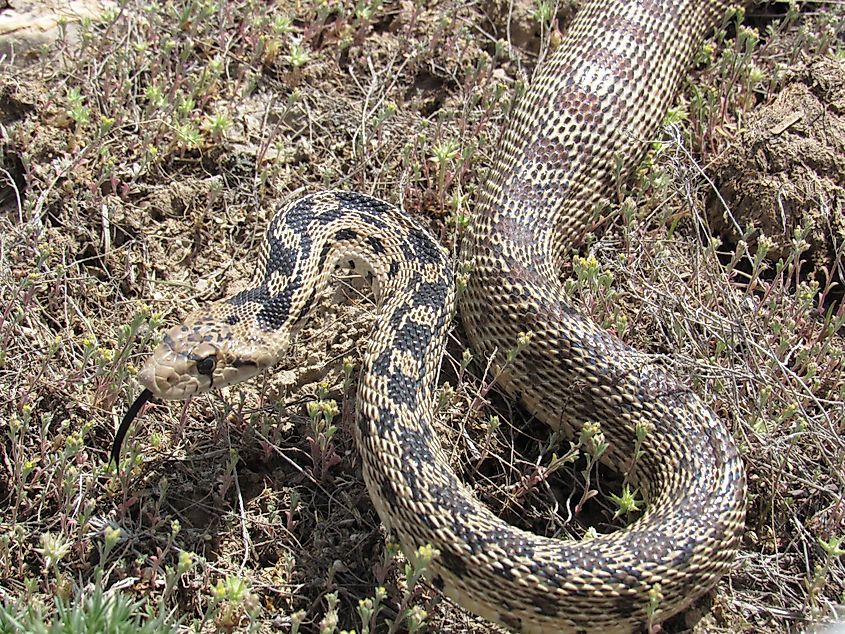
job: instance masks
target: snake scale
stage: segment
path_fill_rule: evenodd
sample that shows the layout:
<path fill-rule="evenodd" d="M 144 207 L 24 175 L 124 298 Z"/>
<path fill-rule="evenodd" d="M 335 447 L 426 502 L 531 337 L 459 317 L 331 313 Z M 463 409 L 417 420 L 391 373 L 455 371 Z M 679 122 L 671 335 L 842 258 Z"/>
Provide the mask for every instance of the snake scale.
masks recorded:
<path fill-rule="evenodd" d="M 598 421 L 609 445 L 603 460 L 621 472 L 629 466 L 637 424 L 647 427 L 635 484 L 649 499 L 646 513 L 626 529 L 584 541 L 551 540 L 508 525 L 480 503 L 454 473 L 434 431 L 436 378 L 455 301 L 453 274 L 447 254 L 430 235 L 393 206 L 362 194 L 324 191 L 289 203 L 275 215 L 265 235 L 252 288 L 193 313 L 168 333 L 138 377 L 145 389 L 127 416 L 115 442 L 115 455 L 131 418 L 149 397 L 180 398 L 247 379 L 275 364 L 310 313 L 338 262 L 352 264 L 373 281 L 379 303 L 372 334 L 363 354 L 354 431 L 368 491 L 383 522 L 394 531 L 408 556 L 427 543 L 437 550 L 428 572 L 432 584 L 470 611 L 519 632 L 632 631 L 674 615 L 715 584 L 728 569 L 739 544 L 745 512 L 745 479 L 741 459 L 728 432 L 700 399 L 626 345 L 574 311 L 567 302 L 558 275 L 563 259 L 579 242 L 615 177 L 614 164 L 630 167 L 641 159 L 704 35 L 724 17 L 728 3 L 708 0 L 598 0 L 584 5 L 515 108 L 491 174 L 482 191 L 463 255 L 471 271 L 458 308 L 476 357 L 494 357 L 499 366 L 522 332 L 532 332 L 531 343 L 506 367 L 499 384 L 534 416 L 573 435 L 585 421 Z"/>

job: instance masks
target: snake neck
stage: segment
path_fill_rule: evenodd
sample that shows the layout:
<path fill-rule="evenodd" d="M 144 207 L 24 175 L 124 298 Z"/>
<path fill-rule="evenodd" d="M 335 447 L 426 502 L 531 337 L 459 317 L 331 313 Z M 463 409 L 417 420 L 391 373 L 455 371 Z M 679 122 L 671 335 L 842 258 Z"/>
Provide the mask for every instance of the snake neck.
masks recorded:
<path fill-rule="evenodd" d="M 448 254 L 429 233 L 409 221 L 407 215 L 388 203 L 359 193 L 336 191 L 326 191 L 298 199 L 275 215 L 267 231 L 261 250 L 252 288 L 229 299 L 230 304 L 247 307 L 255 317 L 252 321 L 269 337 L 279 338 L 278 349 L 286 348 L 289 338 L 306 323 L 318 304 L 337 265 L 351 268 L 371 282 L 378 306 L 371 340 L 364 352 L 361 390 L 378 389 L 392 398 L 364 418 L 372 422 L 372 433 L 379 434 L 379 419 L 388 416 L 392 404 L 401 404 L 403 417 L 422 416 L 429 420 L 434 393 L 437 372 L 449 321 L 454 310 L 454 281 Z"/>

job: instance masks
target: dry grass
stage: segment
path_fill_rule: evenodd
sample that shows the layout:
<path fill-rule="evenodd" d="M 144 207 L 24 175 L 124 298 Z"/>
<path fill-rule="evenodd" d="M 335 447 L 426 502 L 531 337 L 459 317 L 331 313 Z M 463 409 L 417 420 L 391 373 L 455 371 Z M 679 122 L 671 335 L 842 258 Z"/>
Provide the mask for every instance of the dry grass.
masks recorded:
<path fill-rule="evenodd" d="M 98 24 L 84 24 L 81 49 L 64 43 L 40 62 L 0 71 L 3 203 L 0 231 L 0 591 L 0 631 L 16 631 L 11 617 L 35 621 L 54 612 L 53 595 L 90 616 L 100 608 L 82 600 L 104 587 L 137 601 L 156 632 L 169 623 L 196 630 L 331 631 L 333 613 L 342 628 L 364 631 L 371 620 L 381 632 L 408 608 L 423 610 L 429 631 L 484 632 L 490 628 L 441 597 L 395 557 L 366 493 L 348 427 L 352 409 L 342 359 L 358 354 L 372 308 L 360 286 L 340 279 L 337 301 L 301 338 L 282 369 L 251 384 L 180 405 L 154 405 L 140 419 L 119 473 L 104 464 L 117 422 L 138 390 L 133 375 L 158 338 L 160 328 L 204 301 L 228 295 L 248 280 L 256 243 L 275 206 L 297 192 L 332 186 L 360 190 L 400 203 L 455 248 L 514 94 L 536 60 L 538 41 L 515 36 L 541 30 L 537 17 L 457 3 L 360 4 L 355 12 L 308 0 L 282 10 L 252 1 L 174 0 L 155 4 L 133 2 Z M 565 273 L 580 308 L 685 379 L 713 405 L 742 447 L 750 482 L 748 527 L 734 573 L 694 609 L 666 626 L 667 631 L 790 631 L 831 618 L 845 599 L 845 565 L 832 544 L 845 536 L 845 379 L 841 297 L 819 291 L 807 274 L 800 239 L 782 267 L 710 238 L 704 208 L 714 191 L 706 177 L 709 163 L 725 150 L 744 112 L 779 88 L 778 65 L 800 56 L 842 56 L 842 34 L 820 4 L 739 55 L 717 54 L 695 75 L 685 118 L 632 181 L 611 192 L 607 219 Z M 569 521 L 570 510 L 586 492 L 583 461 L 548 469 L 560 441 L 490 391 L 493 409 L 472 407 L 487 386 L 482 363 L 466 367 L 462 334 L 456 331 L 444 366 L 443 435 L 459 473 L 503 516 L 535 531 L 583 535 L 583 518 Z M 338 401 L 337 433 L 305 410 L 307 401 Z M 604 529 L 613 503 L 599 495 L 582 514 Z M 615 475 L 590 470 L 590 488 L 614 490 Z M 378 617 L 361 616 L 359 601 L 378 597 Z M 132 621 L 128 610 L 111 612 L 120 624 Z M 741 49 L 730 36 L 719 51 Z M 760 12 L 751 19 L 777 25 Z"/>

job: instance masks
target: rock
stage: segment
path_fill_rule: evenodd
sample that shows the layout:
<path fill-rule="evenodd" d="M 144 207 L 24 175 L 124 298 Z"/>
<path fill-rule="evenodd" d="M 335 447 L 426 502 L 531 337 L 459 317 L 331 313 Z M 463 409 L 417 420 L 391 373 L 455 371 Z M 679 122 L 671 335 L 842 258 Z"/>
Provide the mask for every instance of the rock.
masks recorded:
<path fill-rule="evenodd" d="M 720 201 L 714 196 L 708 203 L 708 217 L 715 232 L 733 244 L 741 238 L 737 225 L 743 232 L 752 225 L 769 239 L 771 245 L 767 257 L 771 261 L 787 257 L 793 248 L 792 242 L 797 228 L 813 225 L 805 239 L 809 245 L 806 257 L 815 271 L 825 270 L 831 275 L 836 267 L 837 251 L 845 241 L 845 61 L 822 57 L 813 63 L 793 70 L 775 100 L 750 114 L 736 141 L 715 163 L 712 170 L 714 179 L 728 204 L 732 217 L 728 215 Z M 759 233 L 750 237 L 755 243 Z M 752 243 L 750 249 L 753 254 L 756 246 Z"/>
<path fill-rule="evenodd" d="M 24 63 L 44 48 L 49 50 L 61 36 L 61 23 L 65 23 L 70 43 L 76 42 L 80 21 L 86 18 L 95 20 L 101 17 L 108 11 L 117 9 L 116 3 L 109 0 L 0 0 L 0 59 L 8 63 Z"/>

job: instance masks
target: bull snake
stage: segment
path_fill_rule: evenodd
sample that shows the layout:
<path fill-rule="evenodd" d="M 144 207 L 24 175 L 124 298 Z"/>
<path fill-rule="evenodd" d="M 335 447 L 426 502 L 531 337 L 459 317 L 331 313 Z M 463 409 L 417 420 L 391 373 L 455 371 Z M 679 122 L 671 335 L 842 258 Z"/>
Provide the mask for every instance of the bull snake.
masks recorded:
<path fill-rule="evenodd" d="M 745 481 L 742 463 L 729 433 L 696 396 L 568 305 L 557 274 L 562 259 L 579 241 L 614 177 L 614 164 L 633 165 L 641 157 L 702 37 L 726 13 L 727 3 L 708 0 L 598 0 L 581 8 L 560 46 L 546 60 L 515 109 L 487 184 L 482 190 L 463 256 L 471 272 L 459 302 L 460 314 L 475 354 L 496 358 L 498 366 L 521 333 L 531 332 L 531 343 L 507 365 L 499 384 L 534 416 L 573 436 L 585 421 L 600 421 L 609 446 L 602 460 L 621 472 L 629 466 L 636 428 L 647 429 L 635 483 L 649 500 L 646 513 L 626 529 L 580 542 L 546 538 L 514 528 L 480 504 L 452 470 L 433 428 L 436 380 L 455 297 L 450 259 L 437 241 L 394 206 L 362 194 L 334 191 L 309 195 L 284 206 L 273 218 L 263 240 L 253 286 L 231 298 L 198 310 L 168 332 L 138 377 L 145 389 L 125 418 L 114 444 L 115 457 L 129 422 L 148 398 L 178 399 L 245 380 L 274 365 L 286 350 L 294 332 L 305 322 L 338 262 L 351 264 L 373 281 L 379 306 L 363 359 L 354 430 L 367 488 L 382 521 L 395 533 L 408 556 L 427 543 L 436 550 L 428 572 L 432 584 L 467 609 L 518 632 L 629 631 L 680 612 L 726 573 L 739 543 L 745 512 Z"/>

